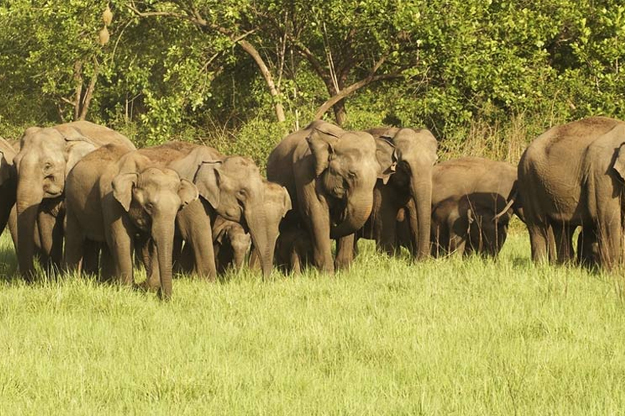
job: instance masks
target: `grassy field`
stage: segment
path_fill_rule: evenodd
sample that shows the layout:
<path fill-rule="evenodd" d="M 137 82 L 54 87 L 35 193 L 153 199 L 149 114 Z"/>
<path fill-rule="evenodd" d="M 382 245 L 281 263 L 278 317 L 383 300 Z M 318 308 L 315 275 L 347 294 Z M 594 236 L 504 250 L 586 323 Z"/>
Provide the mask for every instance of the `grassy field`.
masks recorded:
<path fill-rule="evenodd" d="M 405 258 L 389 258 L 374 253 L 368 243 L 352 269 L 333 278 L 311 272 L 296 278 L 275 273 L 267 283 L 248 272 L 230 276 L 221 283 L 209 284 L 186 277 L 175 280 L 173 301 L 166 305 L 149 295 L 73 277 L 29 286 L 7 276 L 0 286 L 0 414 L 280 414 L 297 415 L 320 414 L 485 414 L 489 415 L 616 414 L 625 410 L 625 342 L 625 309 L 619 275 L 595 274 L 573 268 L 536 267 L 529 261 L 527 235 L 515 231 L 496 262 L 478 258 L 433 260 L 413 265 Z M 1 274 L 11 276 L 16 268 L 13 251 L 5 235 L 0 242 Z"/>

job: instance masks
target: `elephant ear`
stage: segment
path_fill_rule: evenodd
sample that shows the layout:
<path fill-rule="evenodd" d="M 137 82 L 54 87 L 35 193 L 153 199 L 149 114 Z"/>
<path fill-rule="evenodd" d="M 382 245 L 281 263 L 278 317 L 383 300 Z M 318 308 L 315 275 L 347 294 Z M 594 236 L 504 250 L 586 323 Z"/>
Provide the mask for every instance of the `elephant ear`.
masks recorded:
<path fill-rule="evenodd" d="M 334 154 L 334 148 L 339 138 L 331 132 L 322 130 L 318 128 L 315 128 L 306 139 L 310 149 L 315 159 L 315 177 L 318 177 L 328 168 L 330 159 Z"/>
<path fill-rule="evenodd" d="M 178 190 L 178 194 L 181 200 L 182 206 L 185 206 L 199 198 L 199 193 L 197 187 L 192 182 L 184 178 L 180 180 L 180 186 Z"/>
<path fill-rule="evenodd" d="M 11 166 L 6 158 L 6 157 L 5 153 L 1 150 L 0 151 L 0 185 L 4 183 L 9 180 L 10 180 L 11 176 Z"/>
<path fill-rule="evenodd" d="M 616 156 L 615 161 L 613 166 L 616 171 L 622 180 L 625 181 L 625 153 L 624 146 L 625 148 L 625 143 L 620 146 L 616 152 Z"/>
<path fill-rule="evenodd" d="M 220 190 L 219 185 L 222 174 L 220 170 L 223 161 L 218 160 L 216 161 L 205 161 L 201 163 L 194 177 L 193 181 L 196 186 L 200 196 L 204 198 L 213 208 L 218 208 L 220 201 Z"/>
<path fill-rule="evenodd" d="M 116 176 L 112 181 L 113 193 L 115 199 L 120 202 L 120 203 L 127 213 L 128 213 L 132 199 L 132 191 L 137 182 L 138 177 L 138 173 L 123 173 Z"/>
<path fill-rule="evenodd" d="M 387 138 L 383 136 L 376 140 L 376 158 L 379 166 L 378 171 L 378 179 L 382 179 L 383 183 L 386 184 L 391 176 L 396 170 L 398 158 L 398 153 L 395 145 Z"/>
<path fill-rule="evenodd" d="M 58 129 L 59 133 L 62 135 L 66 142 L 65 155 L 66 162 L 65 177 L 67 176 L 76 163 L 89 153 L 96 149 L 97 147 L 90 139 L 82 135 L 80 132 L 73 128 L 65 128 L 63 129 Z"/>
<path fill-rule="evenodd" d="M 282 217 L 284 218 L 288 212 L 292 209 L 292 202 L 289 194 L 287 189 L 285 187 L 281 187 L 284 194 L 283 209 L 283 213 Z"/>

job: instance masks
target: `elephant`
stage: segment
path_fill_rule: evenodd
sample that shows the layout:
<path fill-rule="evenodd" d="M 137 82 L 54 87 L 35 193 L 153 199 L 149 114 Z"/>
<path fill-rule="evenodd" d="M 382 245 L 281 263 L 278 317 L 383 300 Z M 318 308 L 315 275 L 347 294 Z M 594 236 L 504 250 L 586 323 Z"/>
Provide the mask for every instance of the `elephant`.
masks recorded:
<path fill-rule="evenodd" d="M 215 260 L 218 273 L 223 273 L 231 264 L 237 272 L 242 269 L 245 261 L 245 257 L 251 246 L 251 238 L 242 225 L 236 222 L 227 220 L 218 215 L 212 230 L 214 245 Z"/>
<path fill-rule="evenodd" d="M 304 268 L 311 264 L 313 255 L 313 249 L 312 242 L 307 230 L 296 226 L 292 226 L 284 229 L 278 238 L 276 246 L 276 256 L 275 260 L 277 267 L 286 273 L 300 274 Z"/>
<path fill-rule="evenodd" d="M 292 204 L 290 196 L 286 188 L 278 184 L 268 181 L 264 181 L 263 184 L 265 197 L 264 198 L 265 216 L 268 235 L 272 238 L 269 242 L 274 248 L 274 256 L 272 260 L 275 264 L 275 259 L 279 257 L 278 244 L 282 235 L 281 224 L 286 215 L 292 208 Z M 260 255 L 258 250 L 254 246 L 250 258 L 250 268 L 254 269 L 258 269 Z"/>
<path fill-rule="evenodd" d="M 610 269 L 623 260 L 622 246 L 624 205 L 623 200 L 625 173 L 625 122 L 607 117 L 591 117 L 553 127 L 539 136 L 526 148 L 520 160 L 518 169 L 519 183 L 519 192 L 525 210 L 526 222 L 530 238 L 532 259 L 536 262 L 548 261 L 562 263 L 571 261 L 573 256 L 572 235 L 577 227 L 582 227 L 583 236 L 592 244 L 596 244 L 598 266 Z"/>
<path fill-rule="evenodd" d="M 394 128 L 377 128 L 366 130 L 379 142 L 378 151 L 387 152 L 386 156 L 395 172 L 386 183 L 379 179 L 375 185 L 373 209 L 370 217 L 363 229 L 358 233 L 359 237 L 375 239 L 377 248 L 390 254 L 395 253 L 398 248 L 396 239 L 397 231 L 397 217 L 401 209 L 406 207 L 409 212 L 411 239 L 410 249 L 416 259 L 424 258 L 430 254 L 432 175 L 433 166 L 437 160 L 437 141 L 430 131 L 426 129 Z M 385 141 L 392 146 L 384 146 Z"/>
<path fill-rule="evenodd" d="M 28 128 L 20 139 L 20 149 L 14 159 L 17 175 L 17 192 L 16 197 L 18 264 L 21 274 L 29 281 L 34 277 L 33 256 L 35 249 L 36 232 L 45 262 L 58 266 L 62 257 L 63 217 L 64 213 L 63 198 L 66 177 L 77 162 L 89 153 L 103 145 L 110 143 L 121 145 L 131 149 L 135 148 L 132 142 L 124 136 L 108 128 L 85 121 L 78 121 L 45 128 L 35 127 Z"/>
<path fill-rule="evenodd" d="M 181 208 L 198 198 L 198 190 L 192 182 L 182 178 L 174 171 L 147 156 L 151 151 L 131 150 L 124 146 L 108 144 L 92 152 L 79 161 L 68 175 L 65 194 L 67 209 L 65 229 L 65 266 L 67 270 L 80 269 L 85 239 L 105 244 L 104 263 L 110 259 L 114 268 L 114 273 L 123 284 L 133 285 L 133 257 L 136 235 L 149 236 L 150 264 L 146 288 L 157 289 L 163 299 L 170 299 L 172 294 L 172 256 L 176 216 Z"/>
<path fill-rule="evenodd" d="M 16 201 L 17 183 L 17 173 L 13 162 L 16 152 L 13 146 L 9 142 L 0 137 L 0 234 L 4 231 Z"/>
<path fill-rule="evenodd" d="M 519 217 L 523 218 L 520 199 L 509 200 L 510 196 L 515 194 L 517 185 L 517 170 L 512 164 L 476 157 L 466 157 L 442 162 L 434 167 L 432 178 L 433 187 L 432 198 L 432 253 L 435 257 L 444 252 L 466 254 L 474 252 L 487 256 L 497 256 L 506 239 L 509 220 L 514 212 L 518 212 Z"/>
<path fill-rule="evenodd" d="M 211 229 L 218 215 L 228 220 L 244 225 L 245 231 L 249 233 L 254 247 L 260 254 L 260 262 L 263 275 L 267 276 L 271 273 L 278 227 L 273 227 L 271 217 L 266 211 L 271 207 L 265 204 L 266 196 L 266 186 L 258 168 L 251 158 L 237 156 L 225 156 L 210 147 L 196 145 L 194 149 L 184 157 L 170 162 L 168 167 L 178 172 L 181 177 L 192 181 L 196 184 L 201 198 L 185 207 L 177 216 L 177 231 L 185 244 L 182 253 L 181 265 L 183 269 L 190 267 L 187 259 L 192 258 L 196 273 L 214 279 L 216 274 L 213 240 Z"/>
<path fill-rule="evenodd" d="M 286 136 L 270 153 L 267 163 L 267 179 L 283 186 L 288 190 L 294 209 L 289 212 L 284 220 L 285 229 L 299 222 L 309 231 L 312 240 L 314 265 L 322 271 L 332 274 L 336 268 L 348 267 L 352 259 L 354 233 L 362 227 L 370 216 L 373 206 L 373 189 L 378 178 L 388 179 L 393 172 L 383 169 L 383 157 L 378 155 L 376 141 L 368 132 L 350 132 L 325 121 L 314 121 L 304 129 Z M 331 248 L 331 238 L 339 239 L 335 265 Z"/>

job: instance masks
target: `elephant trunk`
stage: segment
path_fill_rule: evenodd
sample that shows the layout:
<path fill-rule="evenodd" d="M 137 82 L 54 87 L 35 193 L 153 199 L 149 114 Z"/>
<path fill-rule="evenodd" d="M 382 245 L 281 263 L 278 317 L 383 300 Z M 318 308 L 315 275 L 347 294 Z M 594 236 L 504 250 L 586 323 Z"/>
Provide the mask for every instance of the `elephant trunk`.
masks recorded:
<path fill-rule="evenodd" d="M 264 277 L 268 277 L 272 271 L 275 246 L 278 234 L 278 230 L 272 231 L 273 227 L 269 227 L 266 220 L 267 216 L 263 208 L 259 207 L 251 207 L 245 211 L 245 220 L 247 224 L 254 248 L 259 256 L 262 272 Z"/>
<path fill-rule="evenodd" d="M 17 239 L 18 263 L 20 272 L 25 279 L 32 280 L 34 276 L 33 258 L 35 249 L 35 227 L 39 206 L 43 199 L 43 190 L 40 184 L 35 181 L 27 180 L 20 180 L 18 184 L 16 209 L 17 213 Z"/>
<path fill-rule="evenodd" d="M 344 214 L 344 219 L 342 222 L 331 228 L 330 234 L 332 239 L 343 237 L 354 233 L 363 227 L 371 214 L 373 203 L 373 186 L 370 188 L 360 190 L 356 193 L 349 195 Z"/>
<path fill-rule="evenodd" d="M 154 220 L 152 227 L 152 237 L 156 246 L 161 288 L 161 296 L 163 300 L 169 300 L 172 295 L 172 261 L 173 243 L 175 227 L 174 219 L 176 215 L 172 215 L 171 218 L 166 219 Z"/>
<path fill-rule="evenodd" d="M 430 254 L 431 213 L 432 199 L 432 187 L 431 168 L 426 171 L 421 169 L 418 177 L 411 177 L 410 188 L 411 194 L 416 210 L 416 219 L 411 215 L 411 222 L 415 219 L 417 224 L 411 224 L 411 231 L 413 235 L 413 240 L 416 244 L 414 254 L 416 259 L 423 259 Z M 417 171 L 413 169 L 413 172 Z"/>

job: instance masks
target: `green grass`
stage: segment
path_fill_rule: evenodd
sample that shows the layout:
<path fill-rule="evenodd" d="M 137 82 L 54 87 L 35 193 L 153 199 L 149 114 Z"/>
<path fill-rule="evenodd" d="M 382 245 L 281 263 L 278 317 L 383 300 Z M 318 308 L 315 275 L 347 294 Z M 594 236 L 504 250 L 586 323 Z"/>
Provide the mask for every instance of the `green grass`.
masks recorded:
<path fill-rule="evenodd" d="M 263 414 L 267 415 L 350 414 L 446 414 L 524 415 L 617 414 L 625 410 L 625 345 L 624 341 L 625 309 L 620 289 L 621 275 L 595 274 L 574 268 L 535 266 L 529 261 L 526 233 L 514 232 L 497 261 L 451 258 L 412 264 L 405 258 L 389 258 L 375 253 L 367 243 L 352 269 L 333 278 L 311 272 L 299 277 L 286 277 L 276 273 L 265 283 L 252 273 L 233 275 L 221 283 L 210 284 L 187 277 L 175 280 L 173 301 L 161 303 L 154 296 L 73 277 L 28 286 L 13 277 L 0 284 L 0 414 Z M 10 242 L 4 235 L 0 247 L 0 273 L 10 277 L 16 265 Z"/>

